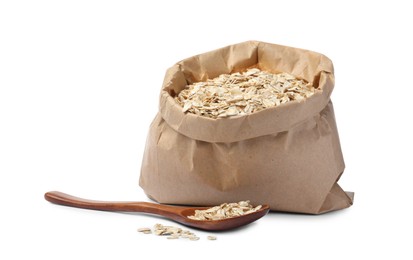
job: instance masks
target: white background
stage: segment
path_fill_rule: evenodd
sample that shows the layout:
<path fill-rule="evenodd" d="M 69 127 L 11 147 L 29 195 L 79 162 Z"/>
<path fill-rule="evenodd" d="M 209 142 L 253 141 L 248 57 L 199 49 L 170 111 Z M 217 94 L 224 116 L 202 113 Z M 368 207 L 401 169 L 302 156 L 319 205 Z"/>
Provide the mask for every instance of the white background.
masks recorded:
<path fill-rule="evenodd" d="M 279 259 L 373 259 L 381 256 L 387 259 L 412 259 L 411 238 L 413 230 L 411 209 L 412 151 L 412 63 L 413 59 L 411 33 L 412 13 L 405 1 L 141 1 L 0 1 L 0 177 L 1 215 L 0 220 L 0 259 L 138 259 L 149 252 L 151 256 L 181 259 L 238 259 L 242 256 L 255 258 L 264 257 Z M 335 65 L 336 87 L 332 95 L 346 166 L 340 185 L 346 190 L 355 191 L 355 205 L 349 209 L 318 216 L 271 213 L 259 221 L 243 228 L 217 234 L 218 241 L 206 241 L 207 232 L 195 231 L 202 239 L 196 242 L 183 240 L 173 241 L 158 236 L 138 234 L 135 229 L 157 223 L 178 225 L 164 219 L 146 215 L 90 211 L 53 205 L 43 199 L 44 191 L 57 190 L 92 199 L 148 201 L 138 184 L 140 167 L 148 127 L 157 110 L 159 92 L 166 69 L 180 60 L 200 53 L 247 40 L 257 40 L 313 50 L 327 55 Z"/>

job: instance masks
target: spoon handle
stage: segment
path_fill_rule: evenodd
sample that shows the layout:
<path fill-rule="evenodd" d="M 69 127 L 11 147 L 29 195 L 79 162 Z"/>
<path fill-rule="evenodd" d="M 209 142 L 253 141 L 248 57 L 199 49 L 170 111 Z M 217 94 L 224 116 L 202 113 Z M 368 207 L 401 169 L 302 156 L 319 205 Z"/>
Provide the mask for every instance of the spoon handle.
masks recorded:
<path fill-rule="evenodd" d="M 146 202 L 121 202 L 101 201 L 89 200 L 72 196 L 61 192 L 55 191 L 47 192 L 44 196 L 47 201 L 57 204 L 62 205 L 79 208 L 108 211 L 138 212 L 150 213 L 172 218 L 176 218 L 184 208 L 182 207 L 165 205 Z"/>

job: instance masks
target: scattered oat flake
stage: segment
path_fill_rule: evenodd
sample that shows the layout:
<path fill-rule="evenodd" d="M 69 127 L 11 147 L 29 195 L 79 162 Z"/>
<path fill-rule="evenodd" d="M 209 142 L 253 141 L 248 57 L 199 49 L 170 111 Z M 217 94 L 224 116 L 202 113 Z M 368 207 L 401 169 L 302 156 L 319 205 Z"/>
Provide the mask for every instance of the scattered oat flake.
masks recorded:
<path fill-rule="evenodd" d="M 207 239 L 210 240 L 215 240 L 218 238 L 215 236 L 207 236 Z"/>
<path fill-rule="evenodd" d="M 160 224 L 155 224 L 152 231 L 150 228 L 139 228 L 138 231 L 147 234 L 153 233 L 158 236 L 165 236 L 166 238 L 170 240 L 177 239 L 187 239 L 191 241 L 196 241 L 200 239 L 201 238 L 197 236 L 189 230 L 185 230 L 181 228 L 173 226 L 167 226 Z"/>
<path fill-rule="evenodd" d="M 279 106 L 291 101 L 301 101 L 313 95 L 317 90 L 311 84 L 288 73 L 282 73 L 274 74 L 263 71 L 257 68 L 251 68 L 244 72 L 240 72 L 229 74 L 223 74 L 213 79 L 209 79 L 204 82 L 198 82 L 190 85 L 179 93 L 175 98 L 176 102 L 181 106 L 184 113 L 191 113 L 211 118 L 222 118 L 247 115 L 268 108 Z"/>

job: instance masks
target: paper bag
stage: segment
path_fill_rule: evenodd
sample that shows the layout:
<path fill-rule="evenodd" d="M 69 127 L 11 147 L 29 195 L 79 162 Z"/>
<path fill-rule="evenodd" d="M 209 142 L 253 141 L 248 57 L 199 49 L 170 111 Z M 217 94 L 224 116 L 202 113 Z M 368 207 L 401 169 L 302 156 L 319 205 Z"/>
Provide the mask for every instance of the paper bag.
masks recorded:
<path fill-rule="evenodd" d="M 150 127 L 141 168 L 140 185 L 148 196 L 159 203 L 211 206 L 227 202 L 237 202 L 241 200 L 250 200 L 253 205 L 268 204 L 273 211 L 279 211 L 317 214 L 349 207 L 352 203 L 354 193 L 345 193 L 337 183 L 345 168 L 332 104 L 330 98 L 334 85 L 333 64 L 325 55 L 306 50 L 255 41 L 247 41 L 195 56 L 178 62 L 167 71 L 161 91 L 159 111 Z M 183 112 L 181 106 L 172 98 L 188 85 L 219 76 L 220 74 L 241 71 L 254 66 L 273 73 L 286 72 L 311 83 L 320 90 L 302 102 L 294 101 L 247 115 L 234 117 L 213 119 Z"/>

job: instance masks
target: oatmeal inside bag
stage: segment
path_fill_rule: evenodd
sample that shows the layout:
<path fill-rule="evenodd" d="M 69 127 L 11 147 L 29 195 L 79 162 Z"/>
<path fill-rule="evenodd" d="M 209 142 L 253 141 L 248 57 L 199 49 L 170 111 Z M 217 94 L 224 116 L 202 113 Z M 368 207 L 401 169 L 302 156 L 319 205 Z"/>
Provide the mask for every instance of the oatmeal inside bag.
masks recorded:
<path fill-rule="evenodd" d="M 243 72 L 238 72 L 230 74 L 222 74 L 218 77 L 189 85 L 188 87 L 179 92 L 175 99 L 183 108 L 182 112 L 189 112 L 198 115 L 213 118 L 221 118 L 233 116 L 243 116 L 258 112 L 264 109 L 285 104 L 292 101 L 300 101 L 313 95 L 316 90 L 311 84 L 303 80 L 296 78 L 292 75 L 284 72 L 275 74 L 262 71 L 257 68 L 251 68 Z"/>
<path fill-rule="evenodd" d="M 337 183 L 345 168 L 330 96 L 334 86 L 333 66 L 330 60 L 322 54 L 300 49 L 255 41 L 248 41 L 192 57 L 179 62 L 167 71 L 161 92 L 159 112 L 150 127 L 141 169 L 140 185 L 149 197 L 161 203 L 211 206 L 230 201 L 250 200 L 252 204 L 269 204 L 272 210 L 316 214 L 349 207 L 352 203 L 353 193 L 343 191 Z M 262 86 L 251 83 L 241 84 L 245 75 L 250 81 L 259 74 L 270 80 Z M 210 80 L 219 82 L 209 90 L 203 87 Z M 228 81 L 232 74 L 236 78 Z"/>

